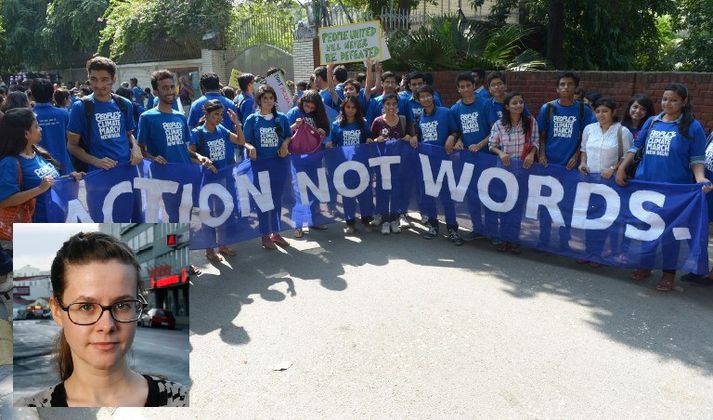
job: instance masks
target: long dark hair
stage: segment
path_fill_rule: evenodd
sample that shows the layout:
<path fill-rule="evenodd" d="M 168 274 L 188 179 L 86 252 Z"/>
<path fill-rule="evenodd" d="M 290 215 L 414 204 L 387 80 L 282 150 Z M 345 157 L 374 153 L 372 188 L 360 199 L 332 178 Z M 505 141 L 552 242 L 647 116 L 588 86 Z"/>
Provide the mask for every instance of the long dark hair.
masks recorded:
<path fill-rule="evenodd" d="M 355 119 L 358 123 L 361 130 L 364 132 L 365 126 L 362 107 L 357 97 L 351 96 L 346 96 L 340 107 L 340 113 L 336 120 L 338 124 L 342 127 L 346 125 L 348 120 L 346 116 L 345 109 L 345 104 L 350 103 L 356 107 Z"/>
<path fill-rule="evenodd" d="M 80 232 L 69 238 L 58 251 L 52 263 L 50 275 L 54 298 L 63 305 L 62 297 L 65 290 L 67 281 L 65 277 L 67 265 L 82 265 L 97 261 L 103 262 L 112 260 L 116 260 L 124 264 L 130 265 L 135 269 L 137 285 L 137 297 L 142 291 L 140 280 L 140 267 L 135 255 L 128 246 L 113 236 L 97 232 Z M 61 329 L 57 344 L 56 364 L 62 381 L 70 377 L 73 371 L 73 364 L 70 347 L 62 330 Z"/>
<path fill-rule="evenodd" d="M 260 109 L 261 100 L 264 95 L 269 93 L 274 97 L 275 103 L 272 108 L 271 112 L 274 118 L 276 134 L 281 137 L 283 135 L 282 131 L 282 127 L 278 121 L 278 114 L 276 106 L 277 96 L 275 90 L 270 85 L 264 84 L 259 87 L 255 96 L 255 103 L 257 104 L 257 108 Z"/>
<path fill-rule="evenodd" d="M 681 119 L 679 125 L 679 131 L 684 138 L 690 139 L 688 130 L 695 117 L 693 113 L 693 107 L 692 100 L 689 96 L 687 87 L 685 85 L 678 83 L 670 83 L 665 87 L 664 91 L 673 91 L 684 100 L 688 99 L 687 103 L 683 107 L 681 111 Z"/>
<path fill-rule="evenodd" d="M 0 110 L 7 113 L 10 109 L 21 108 L 30 108 L 30 102 L 28 97 L 26 93 L 21 91 L 11 91 L 7 96 L 3 102 Z"/>
<path fill-rule="evenodd" d="M 30 108 L 12 108 L 5 112 L 0 122 L 0 152 L 0 159 L 9 156 L 17 156 L 23 152 L 28 142 L 25 133 L 31 129 L 36 119 L 34 114 Z M 35 145 L 31 148 L 45 160 L 55 166 L 56 169 L 61 169 L 60 163 L 53 158 L 44 148 Z"/>
<path fill-rule="evenodd" d="M 635 94 L 631 99 L 624 110 L 623 116 L 622 123 L 625 127 L 632 129 L 640 130 L 643 125 L 651 116 L 655 115 L 655 111 L 653 102 L 650 97 L 644 94 Z M 631 108 L 634 103 L 638 103 L 638 104 L 646 109 L 646 113 L 644 117 L 639 122 L 637 127 L 633 127 L 633 121 L 629 113 Z"/>
<path fill-rule="evenodd" d="M 510 101 L 515 97 L 520 96 L 525 102 L 524 96 L 518 92 L 510 92 L 505 95 L 504 101 L 504 107 L 501 122 L 502 126 L 508 130 L 512 129 L 511 118 L 511 114 L 508 108 Z M 522 129 L 525 134 L 529 133 L 531 129 L 530 124 L 530 118 L 525 118 L 524 111 L 521 119 Z"/>
<path fill-rule="evenodd" d="M 304 103 L 311 103 L 315 105 L 315 112 L 314 110 L 316 128 L 321 128 L 328 134 L 330 130 L 330 125 L 322 98 L 317 90 L 307 90 L 298 101 L 297 105 L 298 109 L 304 112 L 304 108 L 303 107 Z"/>

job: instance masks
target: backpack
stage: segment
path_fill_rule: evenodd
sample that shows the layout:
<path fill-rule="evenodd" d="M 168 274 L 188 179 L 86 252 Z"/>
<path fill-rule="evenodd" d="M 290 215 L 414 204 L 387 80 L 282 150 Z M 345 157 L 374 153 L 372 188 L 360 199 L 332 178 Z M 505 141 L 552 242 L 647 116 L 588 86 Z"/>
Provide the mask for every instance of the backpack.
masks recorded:
<path fill-rule="evenodd" d="M 92 129 L 92 124 L 91 124 L 94 113 L 94 103 L 89 97 L 83 97 L 81 100 L 84 106 L 86 129 L 84 134 L 80 139 L 79 145 L 83 150 L 89 154 Z M 128 120 L 128 108 L 123 98 L 111 92 L 111 99 L 116 103 L 124 117 Z M 76 171 L 81 172 L 87 172 L 89 165 L 72 155 L 72 162 Z M 129 148 L 131 149 L 132 145 L 129 140 Z"/>

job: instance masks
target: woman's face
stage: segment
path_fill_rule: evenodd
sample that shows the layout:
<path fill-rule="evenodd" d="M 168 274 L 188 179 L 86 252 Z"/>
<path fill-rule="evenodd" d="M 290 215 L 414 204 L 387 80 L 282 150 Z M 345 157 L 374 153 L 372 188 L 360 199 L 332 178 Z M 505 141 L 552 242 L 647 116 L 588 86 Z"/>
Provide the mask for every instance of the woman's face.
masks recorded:
<path fill-rule="evenodd" d="M 223 108 L 219 108 L 208 113 L 206 113 L 206 121 L 210 121 L 212 124 L 217 125 L 221 123 L 223 118 Z"/>
<path fill-rule="evenodd" d="M 115 321 L 109 310 L 104 311 L 98 321 L 91 325 L 77 325 L 70 320 L 68 313 L 60 308 L 52 298 L 52 310 L 55 321 L 63 328 L 66 339 L 72 352 L 72 357 L 75 369 L 111 370 L 121 365 L 125 355 L 132 346 L 136 328 L 136 322 L 122 323 Z M 66 307 L 76 302 L 90 302 L 108 306 L 127 299 L 137 299 L 137 281 L 135 267 L 115 260 L 95 261 L 85 264 L 67 265 L 65 269 L 65 280 L 66 286 L 60 302 Z"/>
<path fill-rule="evenodd" d="M 384 102 L 383 107 L 385 114 L 389 114 L 392 115 L 396 114 L 396 113 L 398 109 L 397 101 L 395 99 L 391 99 Z"/>
<path fill-rule="evenodd" d="M 270 93 L 266 93 L 261 96 L 259 104 L 261 108 L 264 111 L 268 110 L 266 111 L 272 110 L 273 107 L 275 103 L 275 96 Z"/>
<path fill-rule="evenodd" d="M 351 102 L 347 102 L 344 106 L 344 112 L 347 118 L 351 120 L 351 119 L 355 118 L 357 109 L 355 105 Z"/>
<path fill-rule="evenodd" d="M 422 107 L 427 108 L 425 109 L 430 109 L 434 106 L 433 99 L 433 95 L 427 92 L 422 92 L 418 94 L 418 100 Z"/>
<path fill-rule="evenodd" d="M 507 108 L 512 115 L 519 115 L 523 113 L 524 109 L 524 99 L 520 96 L 513 96 L 510 100 L 506 105 Z"/>
<path fill-rule="evenodd" d="M 677 116 L 682 112 L 682 108 L 685 106 L 686 102 L 679 94 L 674 91 L 668 90 L 664 92 L 661 102 L 663 112 L 669 115 Z"/>
<path fill-rule="evenodd" d="M 316 110 L 316 106 L 314 103 L 310 102 L 303 102 L 303 111 L 308 114 L 313 112 Z"/>
<path fill-rule="evenodd" d="M 631 106 L 629 109 L 629 115 L 633 121 L 639 121 L 645 117 L 646 113 L 646 108 L 635 101 Z"/>
<path fill-rule="evenodd" d="M 595 114 L 598 121 L 601 125 L 610 125 L 613 121 L 613 110 L 606 106 L 600 104 L 595 110 Z"/>
<path fill-rule="evenodd" d="M 41 129 L 36 119 L 33 119 L 33 122 L 29 130 L 25 130 L 25 136 L 28 143 L 32 145 L 36 145 L 40 143 L 41 139 Z"/>

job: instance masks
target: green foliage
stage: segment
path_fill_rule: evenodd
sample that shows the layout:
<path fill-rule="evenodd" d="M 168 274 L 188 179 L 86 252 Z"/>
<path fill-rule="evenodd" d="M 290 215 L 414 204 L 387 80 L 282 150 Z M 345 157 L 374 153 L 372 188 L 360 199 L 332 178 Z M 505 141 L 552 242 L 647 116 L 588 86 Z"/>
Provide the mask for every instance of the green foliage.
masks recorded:
<path fill-rule="evenodd" d="M 677 63 L 677 67 L 682 70 L 712 72 L 713 68 L 713 0 L 679 0 L 674 14 L 673 29 L 685 31 L 687 35 L 682 39 L 676 49 L 672 52 L 671 56 Z"/>
<path fill-rule="evenodd" d="M 104 16 L 107 25 L 101 32 L 99 49 L 108 45 L 111 57 L 115 58 L 119 57 L 135 44 L 162 38 L 171 40 L 187 47 L 200 45 L 203 34 L 211 30 L 221 35 L 230 22 L 230 11 L 232 7 L 232 0 L 110 0 Z"/>
<path fill-rule="evenodd" d="M 44 44 L 51 59 L 56 62 L 61 62 L 68 53 L 75 51 L 93 51 L 97 48 L 101 26 L 100 19 L 108 6 L 109 0 L 53 0 L 47 7 L 46 23 L 41 32 Z"/>
<path fill-rule="evenodd" d="M 263 43 L 270 44 L 289 52 L 292 48 L 294 39 L 293 35 L 295 18 L 302 15 L 303 11 L 299 3 L 289 0 L 268 1 L 264 0 L 258 0 L 245 3 L 233 9 L 230 25 L 226 32 L 226 46 L 235 49 L 242 49 L 246 47 Z"/>
<path fill-rule="evenodd" d="M 44 62 L 45 56 L 43 50 L 40 32 L 44 23 L 44 19 L 38 19 L 38 16 L 45 16 L 47 5 L 47 0 L 3 0 L 2 11 L 4 30 L 3 42 L 2 63 L 3 70 L 11 70 L 26 69 Z"/>
<path fill-rule="evenodd" d="M 545 68 L 546 64 L 539 53 L 523 48 L 521 40 L 532 32 L 518 25 L 506 25 L 492 32 L 487 25 L 480 22 L 471 22 L 462 20 L 455 16 L 432 18 L 429 24 L 408 33 L 396 32 L 387 40 L 392 59 L 384 63 L 385 67 L 395 70 L 404 70 L 417 69 L 425 71 L 471 69 L 476 67 L 490 69 L 526 69 Z"/>

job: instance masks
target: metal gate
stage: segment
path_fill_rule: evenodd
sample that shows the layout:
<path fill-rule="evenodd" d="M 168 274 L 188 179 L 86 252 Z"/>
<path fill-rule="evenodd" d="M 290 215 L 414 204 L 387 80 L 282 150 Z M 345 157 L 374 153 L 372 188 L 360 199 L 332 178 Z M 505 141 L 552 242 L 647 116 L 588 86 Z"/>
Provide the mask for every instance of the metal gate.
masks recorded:
<path fill-rule="evenodd" d="M 265 75 L 266 71 L 271 67 L 278 67 L 284 70 L 288 79 L 293 81 L 294 73 L 293 56 L 285 51 L 272 45 L 266 44 L 257 44 L 246 49 L 235 53 L 234 58 L 226 60 L 226 70 L 229 71 L 234 68 L 244 73 L 248 72 L 257 75 Z"/>

